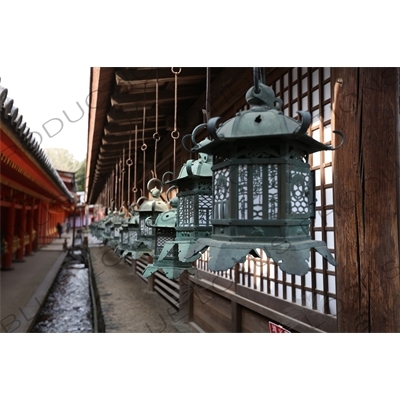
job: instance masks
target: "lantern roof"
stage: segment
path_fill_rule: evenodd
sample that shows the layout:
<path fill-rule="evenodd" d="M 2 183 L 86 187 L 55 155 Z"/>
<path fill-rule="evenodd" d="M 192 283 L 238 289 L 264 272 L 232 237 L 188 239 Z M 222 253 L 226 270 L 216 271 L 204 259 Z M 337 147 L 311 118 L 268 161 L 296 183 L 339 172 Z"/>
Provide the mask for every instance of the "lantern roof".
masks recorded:
<path fill-rule="evenodd" d="M 191 160 L 186 161 L 182 167 L 178 176 L 175 180 L 168 181 L 167 184 L 175 184 L 179 186 L 179 183 L 183 182 L 190 179 L 206 178 L 207 177 L 212 178 L 212 157 L 205 153 L 201 152 L 200 151 L 198 160 Z M 210 139 L 206 139 L 198 144 L 204 146 L 211 143 Z"/>
<path fill-rule="evenodd" d="M 204 141 L 196 144 L 195 139 L 192 134 L 192 140 L 195 146 L 192 150 L 213 154 L 221 146 L 226 146 L 229 142 L 256 139 L 277 139 L 305 149 L 309 154 L 323 150 L 333 150 L 332 146 L 321 143 L 317 141 L 308 135 L 307 131 L 311 123 L 311 114 L 307 111 L 297 111 L 303 120 L 297 120 L 284 115 L 280 109 L 282 105 L 282 100 L 274 95 L 274 91 L 269 87 L 260 83 L 258 92 L 257 94 L 254 87 L 248 90 L 246 97 L 246 101 L 250 105 L 250 109 L 238 112 L 235 117 L 230 119 L 217 127 L 217 123 L 220 117 L 211 118 L 207 124 L 207 129 L 214 140 L 204 143 Z"/>
<path fill-rule="evenodd" d="M 178 198 L 174 197 L 170 202 L 172 209 L 163 212 L 158 215 L 155 222 L 155 227 L 160 228 L 175 228 L 176 225 L 177 213 Z"/>
<path fill-rule="evenodd" d="M 155 222 L 155 226 L 158 228 L 175 228 L 176 224 L 176 220 L 177 216 L 176 209 L 172 209 L 170 210 L 169 210 L 159 214 Z"/>
<path fill-rule="evenodd" d="M 160 200 L 159 199 L 159 198 L 161 194 L 160 190 L 156 188 L 154 188 L 150 190 L 150 194 L 152 195 L 153 199 L 154 200 L 148 200 L 143 202 L 139 208 L 139 212 L 161 212 L 168 211 L 169 209 L 168 205 L 164 202 Z"/>

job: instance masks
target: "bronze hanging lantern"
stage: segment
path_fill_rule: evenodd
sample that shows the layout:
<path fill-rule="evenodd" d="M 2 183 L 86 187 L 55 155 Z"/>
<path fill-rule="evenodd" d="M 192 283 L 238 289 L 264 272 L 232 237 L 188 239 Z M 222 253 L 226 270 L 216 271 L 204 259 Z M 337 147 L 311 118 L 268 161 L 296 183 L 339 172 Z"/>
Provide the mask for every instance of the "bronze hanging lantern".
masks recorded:
<path fill-rule="evenodd" d="M 145 222 L 149 216 L 152 225 L 155 221 L 159 213 L 170 210 L 169 209 L 168 205 L 160 199 L 163 185 L 161 181 L 153 177 L 146 186 L 154 200 L 146 200 L 139 206 L 139 230 L 137 238 L 129 249 L 125 251 L 126 255 L 131 255 L 133 259 L 137 259 L 145 254 L 152 255 L 154 254 L 155 242 L 155 235 L 154 228 Z M 151 188 L 152 183 L 160 183 L 160 188 L 155 187 Z"/>
<path fill-rule="evenodd" d="M 312 240 L 310 236 L 310 220 L 314 212 L 315 195 L 314 180 L 308 162 L 308 155 L 321 150 L 336 150 L 332 146 L 321 143 L 306 134 L 311 121 L 310 112 L 299 111 L 301 122 L 286 116 L 280 111 L 282 100 L 276 97 L 271 88 L 255 80 L 255 86 L 247 91 L 246 100 L 251 109 L 237 113 L 235 118 L 230 119 L 217 128 L 219 117 L 210 119 L 206 126 L 213 140 L 208 143 L 197 143 L 193 150 L 212 155 L 214 159 L 213 166 L 213 213 L 211 238 L 199 238 L 195 244 L 191 246 L 186 255 L 187 260 L 201 254 L 208 248 L 210 252 L 208 268 L 213 271 L 222 271 L 232 268 L 237 262 L 244 262 L 248 254 L 258 257 L 257 248 L 263 249 L 269 257 L 275 261 L 284 272 L 297 275 L 305 275 L 308 271 L 309 252 L 312 247 L 332 264 L 337 264 L 324 242 Z M 197 130 L 195 128 L 192 138 L 194 144 Z M 337 148 L 343 144 L 343 135 L 338 131 L 333 132 L 342 136 L 342 143 Z"/>
<path fill-rule="evenodd" d="M 120 251 L 120 257 L 122 258 L 126 256 L 129 252 L 137 238 L 140 231 L 139 222 L 140 221 L 139 216 L 139 211 L 136 209 L 137 203 L 130 206 L 130 218 L 127 219 L 122 226 L 123 228 L 121 232 L 121 240 L 118 246 L 118 250 Z M 148 199 L 144 198 L 139 198 L 138 203 L 142 199 Z"/>
<path fill-rule="evenodd" d="M 167 254 L 176 253 L 180 264 L 186 262 L 185 268 L 191 268 L 191 264 L 186 264 L 200 258 L 200 253 L 191 258 L 185 258 L 189 249 L 199 237 L 210 237 L 212 227 L 211 223 L 212 217 L 212 157 L 204 153 L 200 153 L 198 160 L 189 160 L 183 165 L 177 178 L 166 183 L 178 186 L 179 190 L 177 195 L 178 199 L 176 229 L 176 237 L 165 244 L 164 248 L 159 257 L 161 261 Z M 207 138 L 201 143 L 205 144 L 210 142 Z M 200 128 L 205 127 L 204 123 Z"/>
<path fill-rule="evenodd" d="M 155 231 L 155 243 L 154 260 L 152 264 L 148 264 L 143 273 L 143 277 L 147 277 L 154 273 L 158 270 L 162 270 L 169 279 L 177 279 L 183 271 L 192 269 L 192 265 L 191 262 L 183 262 L 178 260 L 178 248 L 174 246 L 167 247 L 168 244 L 175 239 L 176 233 L 177 207 L 179 199 L 176 197 L 170 201 L 171 209 L 158 215 L 154 225 L 150 225 Z M 148 217 L 147 222 L 148 223 L 150 222 Z"/>
<path fill-rule="evenodd" d="M 123 221 L 124 217 L 124 213 L 118 211 L 114 211 L 112 221 L 112 223 L 110 227 L 110 237 L 108 241 L 107 245 L 113 248 L 114 248 L 118 245 L 120 237 L 120 231 Z"/>

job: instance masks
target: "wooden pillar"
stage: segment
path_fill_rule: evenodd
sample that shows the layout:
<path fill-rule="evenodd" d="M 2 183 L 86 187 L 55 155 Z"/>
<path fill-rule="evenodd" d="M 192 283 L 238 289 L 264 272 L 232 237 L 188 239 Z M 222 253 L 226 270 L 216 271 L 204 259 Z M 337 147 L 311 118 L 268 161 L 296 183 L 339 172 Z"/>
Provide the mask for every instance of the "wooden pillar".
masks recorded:
<path fill-rule="evenodd" d="M 20 246 L 16 253 L 16 261 L 22 261 L 23 259 L 25 246 L 24 244 L 26 231 L 27 219 L 27 214 L 26 203 L 24 200 L 23 205 L 21 210 L 19 213 L 20 217 L 17 225 L 18 227 L 18 231 L 17 233 L 20 240 Z"/>
<path fill-rule="evenodd" d="M 38 248 L 40 231 L 40 223 L 39 225 L 40 217 L 40 200 L 33 212 L 33 228 L 36 232 L 36 236 L 34 240 L 33 241 L 32 250 L 37 252 Z"/>
<path fill-rule="evenodd" d="M 399 181 L 400 173 L 398 133 L 399 125 L 399 68 L 333 68 L 332 83 L 334 93 L 332 118 L 335 129 L 340 130 L 345 134 L 345 144 L 334 153 L 334 190 L 337 273 L 337 306 L 338 332 L 400 332 L 400 278 L 399 255 Z"/>
<path fill-rule="evenodd" d="M 3 257 L 1 270 L 11 270 L 15 269 L 11 267 L 13 255 L 12 249 L 13 247 L 13 241 L 15 222 L 16 207 L 15 206 L 15 199 L 11 199 L 11 204 L 9 210 L 6 230 L 5 235 L 5 239 L 7 243 L 7 253 Z"/>
<path fill-rule="evenodd" d="M 25 255 L 31 255 L 33 249 L 33 245 L 34 215 L 35 212 L 34 207 L 34 203 L 35 205 L 34 198 L 31 202 L 31 208 L 29 212 L 27 214 L 27 232 L 29 236 L 29 242 L 26 246 L 25 251 Z"/>

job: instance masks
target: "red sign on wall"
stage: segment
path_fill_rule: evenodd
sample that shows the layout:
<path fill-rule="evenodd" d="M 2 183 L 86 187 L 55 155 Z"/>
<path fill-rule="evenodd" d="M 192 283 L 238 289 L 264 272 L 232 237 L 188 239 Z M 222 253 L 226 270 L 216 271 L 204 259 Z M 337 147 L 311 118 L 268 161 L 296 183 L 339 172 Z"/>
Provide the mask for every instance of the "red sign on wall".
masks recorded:
<path fill-rule="evenodd" d="M 270 333 L 292 333 L 281 326 L 271 322 L 269 322 L 269 325 Z"/>

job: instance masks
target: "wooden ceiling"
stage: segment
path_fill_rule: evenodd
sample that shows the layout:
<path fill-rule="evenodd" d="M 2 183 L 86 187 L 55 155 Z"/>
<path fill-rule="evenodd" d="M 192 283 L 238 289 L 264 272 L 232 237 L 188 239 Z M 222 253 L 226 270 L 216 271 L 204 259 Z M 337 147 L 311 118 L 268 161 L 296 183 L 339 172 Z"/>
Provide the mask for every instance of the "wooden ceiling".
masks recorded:
<path fill-rule="evenodd" d="M 235 103 L 236 97 L 243 100 L 245 89 L 252 86 L 252 68 L 231 68 L 213 67 L 208 69 L 204 67 L 169 68 L 165 67 L 149 68 L 129 67 L 127 68 L 92 68 L 88 144 L 87 171 L 87 185 L 88 201 L 91 205 L 96 201 L 110 175 L 121 158 L 125 148 L 125 158 L 127 158 L 129 141 L 133 147 L 136 128 L 139 147 L 143 144 L 142 137 L 147 147 L 146 160 L 153 161 L 155 142 L 153 136 L 156 131 L 159 135 L 158 149 L 171 143 L 171 133 L 174 129 L 175 121 L 181 138 L 192 131 L 195 126 L 205 120 L 207 77 L 209 82 L 209 105 L 212 113 L 220 115 Z M 175 76 L 177 76 L 177 96 L 175 96 Z M 156 89 L 158 85 L 158 101 L 156 101 Z M 143 166 L 138 164 L 139 175 Z"/>

